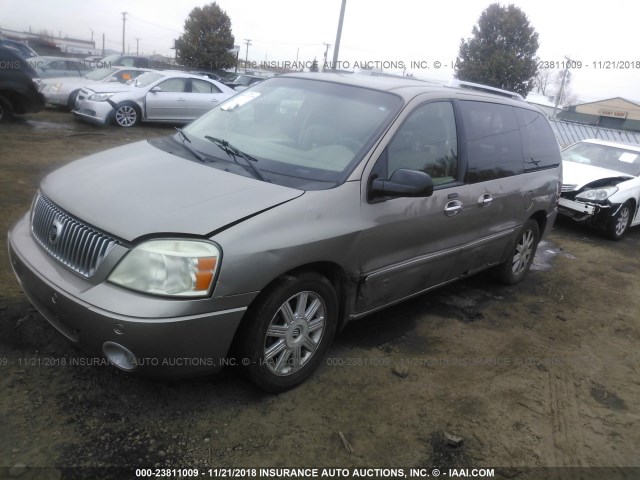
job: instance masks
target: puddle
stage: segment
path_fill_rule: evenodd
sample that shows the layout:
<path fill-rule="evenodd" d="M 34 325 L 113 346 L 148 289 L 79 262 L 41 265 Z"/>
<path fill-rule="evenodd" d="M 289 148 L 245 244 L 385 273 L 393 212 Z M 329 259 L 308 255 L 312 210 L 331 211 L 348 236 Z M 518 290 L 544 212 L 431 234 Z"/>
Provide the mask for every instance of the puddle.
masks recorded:
<path fill-rule="evenodd" d="M 535 271 L 545 271 L 552 268 L 552 264 L 556 257 L 560 256 L 573 259 L 577 257 L 563 251 L 563 249 L 548 240 L 542 240 L 539 244 L 536 253 L 536 255 L 531 265 L 530 270 Z"/>

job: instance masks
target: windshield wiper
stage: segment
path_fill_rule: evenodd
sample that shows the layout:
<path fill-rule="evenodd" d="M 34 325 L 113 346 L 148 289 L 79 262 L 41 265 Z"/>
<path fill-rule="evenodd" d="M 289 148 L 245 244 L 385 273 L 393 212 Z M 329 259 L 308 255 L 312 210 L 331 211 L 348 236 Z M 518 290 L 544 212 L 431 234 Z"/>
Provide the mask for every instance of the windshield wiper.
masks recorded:
<path fill-rule="evenodd" d="M 243 152 L 235 147 L 225 140 L 207 135 L 203 138 L 205 138 L 213 143 L 224 151 L 231 157 L 233 158 L 234 162 L 240 164 L 236 158 L 239 157 L 245 160 L 244 166 L 248 166 L 254 174 L 256 178 L 266 182 L 270 182 L 261 171 L 256 164 L 259 160 Z"/>
<path fill-rule="evenodd" d="M 191 153 L 195 157 L 203 163 L 207 163 L 208 161 L 204 156 L 194 149 L 185 143 L 186 142 L 191 143 L 191 141 L 183 131 L 181 128 L 174 127 L 183 140 L 182 143 L 183 147 Z"/>

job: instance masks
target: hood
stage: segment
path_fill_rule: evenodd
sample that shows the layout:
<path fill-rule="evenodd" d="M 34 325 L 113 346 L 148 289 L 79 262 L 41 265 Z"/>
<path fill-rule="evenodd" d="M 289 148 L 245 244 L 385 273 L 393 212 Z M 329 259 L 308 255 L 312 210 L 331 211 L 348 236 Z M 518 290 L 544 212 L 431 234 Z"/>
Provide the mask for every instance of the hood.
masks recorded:
<path fill-rule="evenodd" d="M 182 234 L 204 236 L 237 221 L 301 196 L 304 192 L 227 172 L 164 152 L 145 141 L 141 141 L 102 152 L 71 163 L 48 175 L 41 184 L 41 191 L 61 208 L 85 222 L 105 232 L 129 241 L 151 234 Z"/>
<path fill-rule="evenodd" d="M 570 161 L 563 161 L 563 184 L 576 185 L 575 191 L 594 181 L 609 178 L 630 179 L 635 178 L 627 174 L 618 171 Z"/>

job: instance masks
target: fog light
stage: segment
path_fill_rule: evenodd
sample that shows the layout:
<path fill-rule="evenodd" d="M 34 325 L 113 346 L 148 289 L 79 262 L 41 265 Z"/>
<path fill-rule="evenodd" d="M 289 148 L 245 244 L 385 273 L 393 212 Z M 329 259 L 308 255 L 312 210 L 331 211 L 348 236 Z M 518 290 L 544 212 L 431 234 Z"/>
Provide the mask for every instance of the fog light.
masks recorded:
<path fill-rule="evenodd" d="M 133 371 L 137 366 L 136 357 L 131 351 L 121 345 L 117 344 L 118 343 L 108 341 L 108 342 L 103 343 L 102 349 L 104 354 L 111 364 L 120 369 L 126 371 Z"/>

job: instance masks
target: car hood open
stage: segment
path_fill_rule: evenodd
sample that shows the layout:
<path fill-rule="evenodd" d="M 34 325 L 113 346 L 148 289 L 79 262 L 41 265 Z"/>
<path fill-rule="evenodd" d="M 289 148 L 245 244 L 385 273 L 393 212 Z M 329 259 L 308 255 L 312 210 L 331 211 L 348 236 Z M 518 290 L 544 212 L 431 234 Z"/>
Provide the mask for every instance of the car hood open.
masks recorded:
<path fill-rule="evenodd" d="M 48 175 L 41 184 L 41 190 L 49 199 L 75 217 L 105 232 L 128 241 L 150 235 L 192 235 L 203 236 L 300 196 L 303 191 L 269 183 L 227 172 L 162 151 L 145 140 L 99 153 L 76 161 Z"/>
<path fill-rule="evenodd" d="M 618 171 L 576 162 L 567 161 L 563 161 L 563 184 L 576 185 L 575 190 L 579 189 L 588 184 L 597 180 L 611 178 L 630 179 L 634 177 Z"/>

